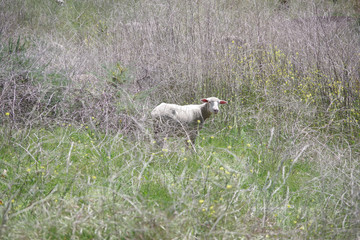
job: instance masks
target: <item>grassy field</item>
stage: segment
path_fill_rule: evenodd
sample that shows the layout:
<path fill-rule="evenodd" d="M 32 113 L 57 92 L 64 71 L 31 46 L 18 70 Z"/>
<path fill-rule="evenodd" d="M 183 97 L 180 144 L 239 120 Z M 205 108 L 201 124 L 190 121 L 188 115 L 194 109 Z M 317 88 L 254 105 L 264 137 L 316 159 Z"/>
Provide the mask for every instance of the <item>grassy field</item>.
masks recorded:
<path fill-rule="evenodd" d="M 39 129 L 27 131 L 21 141 L 2 147 L 1 154 L 2 163 L 7 171 L 2 178 L 3 205 L 2 234 L 9 238 L 51 239 L 84 238 L 115 238 L 119 237 L 140 239 L 147 238 L 210 238 L 225 238 L 258 237 L 285 238 L 290 235 L 298 238 L 313 237 L 333 237 L 346 227 L 339 222 L 347 211 L 339 204 L 335 194 L 342 193 L 345 179 L 332 179 L 336 175 L 327 176 L 331 170 L 319 168 L 320 164 L 314 162 L 306 152 L 310 146 L 306 145 L 286 156 L 284 152 L 279 152 L 274 143 L 263 142 L 257 137 L 249 135 L 244 129 L 225 125 L 218 134 L 202 133 L 197 148 L 197 155 L 185 149 L 182 143 L 169 140 L 169 148 L 157 149 L 149 141 L 139 142 L 127 139 L 124 135 L 105 135 L 86 127 L 63 126 L 50 129 Z"/>
<path fill-rule="evenodd" d="M 359 78 L 360 56 L 359 31 L 360 7 L 357 1 L 259 1 L 133 1 L 67 0 L 63 5 L 54 1 L 27 0 L 23 1 L 1 1 L 0 9 L 0 239 L 358 239 L 360 235 L 360 109 Z M 158 103 L 197 104 L 203 97 L 216 96 L 230 102 L 221 108 L 219 114 L 210 118 L 198 136 L 194 151 L 186 147 L 183 139 L 169 138 L 161 149 L 153 140 L 150 112 Z"/>

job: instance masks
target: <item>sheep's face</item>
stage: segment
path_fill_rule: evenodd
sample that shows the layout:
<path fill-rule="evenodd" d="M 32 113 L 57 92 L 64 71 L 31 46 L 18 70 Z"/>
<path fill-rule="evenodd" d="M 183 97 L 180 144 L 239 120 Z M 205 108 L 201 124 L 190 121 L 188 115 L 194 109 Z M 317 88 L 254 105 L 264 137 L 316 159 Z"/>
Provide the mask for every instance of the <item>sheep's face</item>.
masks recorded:
<path fill-rule="evenodd" d="M 226 104 L 227 102 L 223 100 L 219 100 L 218 98 L 214 97 L 209 97 L 211 98 L 201 99 L 202 102 L 207 103 L 207 105 L 208 109 L 211 113 L 216 114 L 219 112 L 219 104 Z"/>

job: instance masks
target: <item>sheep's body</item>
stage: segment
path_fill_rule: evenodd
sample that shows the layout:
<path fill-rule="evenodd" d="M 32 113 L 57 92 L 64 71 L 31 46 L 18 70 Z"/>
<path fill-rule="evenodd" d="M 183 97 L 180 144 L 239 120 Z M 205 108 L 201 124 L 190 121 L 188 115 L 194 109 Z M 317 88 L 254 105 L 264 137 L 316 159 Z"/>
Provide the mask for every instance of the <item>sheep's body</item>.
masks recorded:
<path fill-rule="evenodd" d="M 205 120 L 210 117 L 212 113 L 217 114 L 219 110 L 218 105 L 227 103 L 227 102 L 214 97 L 210 97 L 212 98 L 202 99 L 203 104 L 197 105 L 186 105 L 182 106 L 173 104 L 162 103 L 155 108 L 151 113 L 154 123 L 154 132 L 156 140 L 162 146 L 163 139 L 168 136 L 184 136 L 194 144 L 199 131 L 202 127 Z"/>

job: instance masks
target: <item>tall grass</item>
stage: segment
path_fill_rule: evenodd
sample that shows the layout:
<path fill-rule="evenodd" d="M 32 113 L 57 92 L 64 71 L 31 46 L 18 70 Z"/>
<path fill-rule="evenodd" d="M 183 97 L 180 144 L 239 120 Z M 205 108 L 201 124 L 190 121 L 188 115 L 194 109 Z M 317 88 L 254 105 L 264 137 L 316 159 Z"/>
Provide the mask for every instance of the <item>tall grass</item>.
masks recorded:
<path fill-rule="evenodd" d="M 355 1 L 172 1 L 68 1 L 62 5 L 52 1 L 4 1 L 0 3 L 0 124 L 0 237 L 6 239 L 95 239 L 135 239 L 214 238 L 227 239 L 241 238 L 359 239 L 359 71 L 359 4 Z M 171 138 L 161 150 L 152 141 L 152 129 L 149 111 L 160 102 L 187 104 L 208 96 L 216 96 L 229 101 L 220 114 L 208 121 L 197 139 L 196 153 L 186 148 L 181 139 Z"/>

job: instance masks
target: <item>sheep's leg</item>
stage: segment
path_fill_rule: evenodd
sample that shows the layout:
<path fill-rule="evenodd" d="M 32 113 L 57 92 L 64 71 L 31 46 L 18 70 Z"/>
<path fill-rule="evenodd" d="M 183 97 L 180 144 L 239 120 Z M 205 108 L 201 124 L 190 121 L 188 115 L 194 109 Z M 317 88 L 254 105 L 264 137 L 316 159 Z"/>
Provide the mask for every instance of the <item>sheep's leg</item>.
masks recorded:
<path fill-rule="evenodd" d="M 156 143 L 159 147 L 163 147 L 164 143 L 163 139 L 157 135 L 156 135 L 155 139 Z"/>
<path fill-rule="evenodd" d="M 190 133 L 186 135 L 188 136 L 186 137 L 188 137 L 186 142 L 187 146 L 193 149 L 194 151 L 195 152 L 196 152 L 195 143 L 197 135 L 196 133 Z"/>
<path fill-rule="evenodd" d="M 154 139 L 157 145 L 161 147 L 164 145 L 163 138 L 161 137 L 162 133 L 161 135 L 162 132 L 160 127 L 158 123 L 155 123 L 154 126 Z"/>
<path fill-rule="evenodd" d="M 196 154 L 196 149 L 194 143 L 190 140 L 186 140 L 187 149 L 188 148 L 192 149 Z"/>
<path fill-rule="evenodd" d="M 190 136 L 190 140 L 193 145 L 195 145 L 196 137 L 198 135 L 194 134 Z"/>

